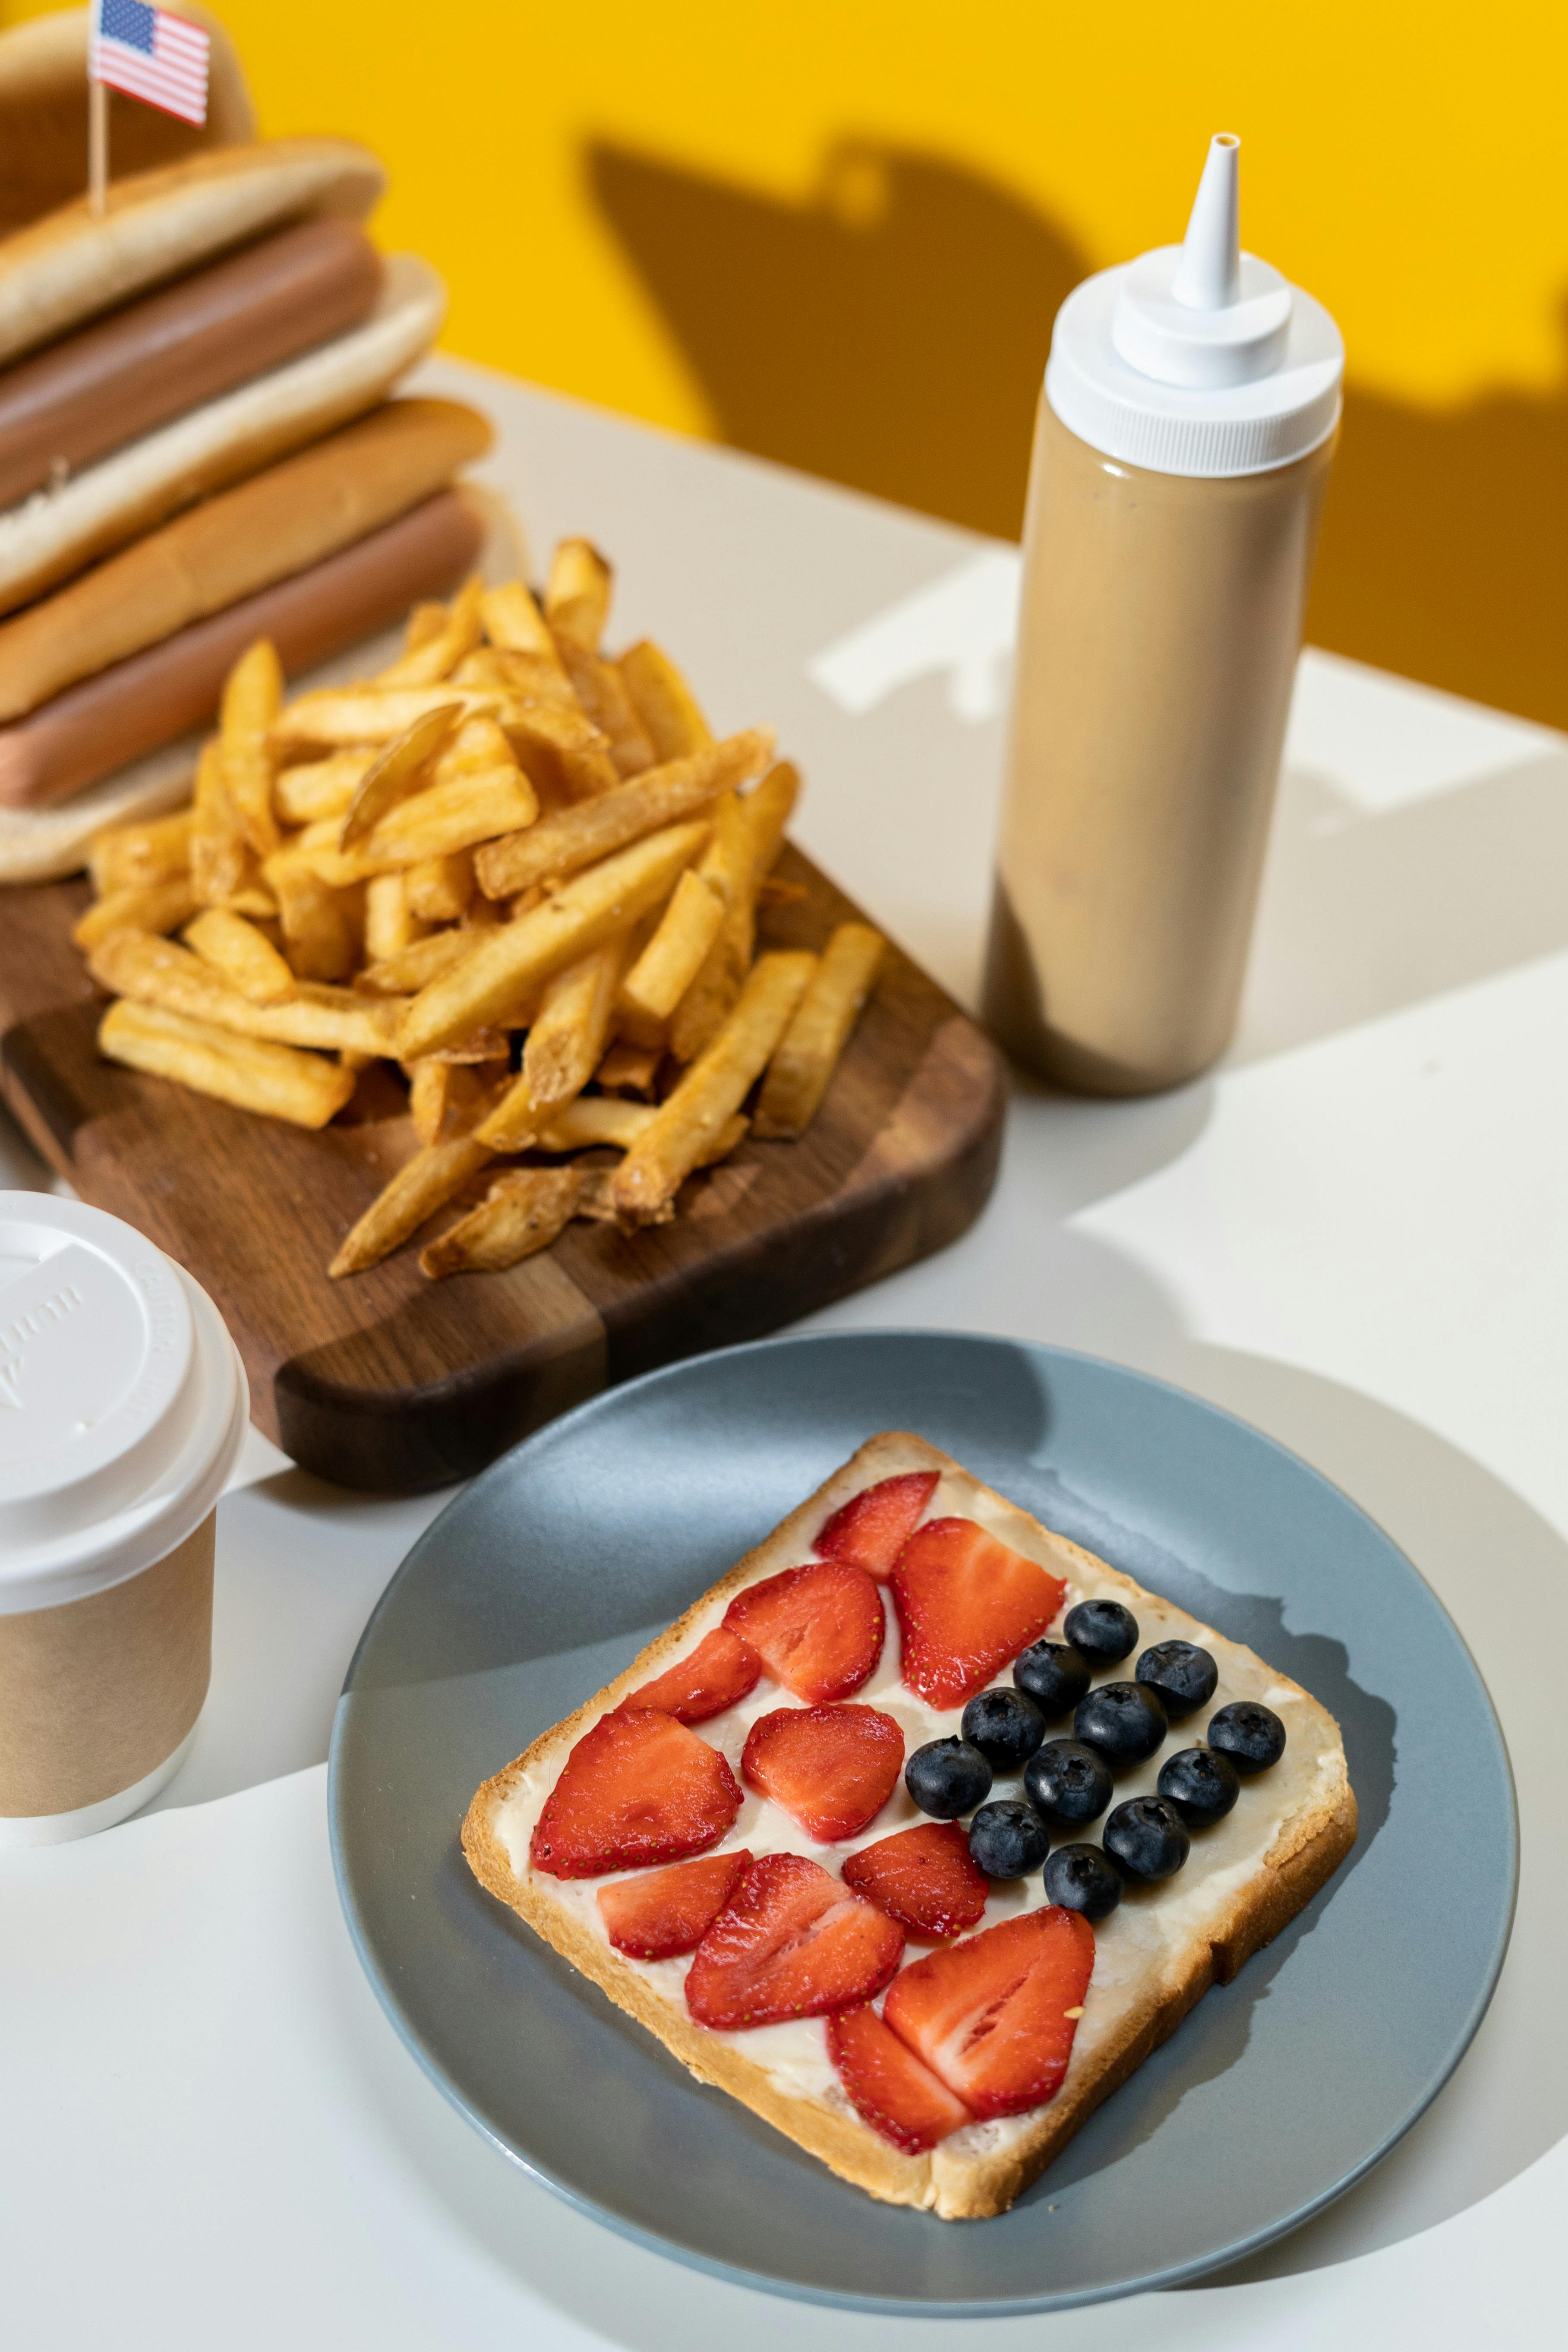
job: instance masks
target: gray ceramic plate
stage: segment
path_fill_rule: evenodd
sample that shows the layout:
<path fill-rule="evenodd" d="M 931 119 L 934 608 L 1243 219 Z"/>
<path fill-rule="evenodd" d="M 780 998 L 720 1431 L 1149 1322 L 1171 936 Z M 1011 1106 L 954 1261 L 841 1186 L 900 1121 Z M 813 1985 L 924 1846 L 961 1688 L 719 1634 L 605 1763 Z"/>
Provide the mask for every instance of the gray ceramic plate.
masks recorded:
<path fill-rule="evenodd" d="M 1109 1364 L 1052 1349 L 948 1334 L 890 1333 L 778 1340 L 688 1361 L 607 1393 L 518 1446 L 458 1497 L 416 1546 L 371 1620 L 348 1677 L 333 1741 L 331 1801 L 339 1888 L 366 1971 L 412 2053 L 482 2134 L 573 2203 L 648 2246 L 751 2285 L 864 2310 L 953 2316 L 1046 2310 L 1186 2281 L 1288 2231 L 1342 2193 L 1395 2143 L 1442 2086 L 1480 2022 L 1506 1948 L 1516 1884 L 1516 1827 L 1508 1758 L 1482 1682 L 1453 1624 L 1413 1566 L 1341 1492 L 1255 1430 L 1178 1391 Z M 918 1431 L 1044 1519 L 1261 1654 L 1313 1692 L 1342 1723 L 1363 1822 L 1359 1844 L 1328 1888 L 1229 1988 L 1212 1991 L 1006 2217 L 962 2227 L 873 2202 L 681 2067 L 471 1880 L 458 1845 L 458 1822 L 476 1785 L 595 1689 L 873 1432 Z"/>

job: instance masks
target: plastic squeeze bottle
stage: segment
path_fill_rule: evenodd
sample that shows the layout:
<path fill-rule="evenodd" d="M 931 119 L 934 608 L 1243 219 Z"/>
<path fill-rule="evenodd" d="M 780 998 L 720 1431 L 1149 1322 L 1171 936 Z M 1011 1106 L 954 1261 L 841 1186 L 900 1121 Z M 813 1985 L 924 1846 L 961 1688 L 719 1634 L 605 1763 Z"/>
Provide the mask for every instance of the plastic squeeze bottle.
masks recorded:
<path fill-rule="evenodd" d="M 1137 1094 L 1174 1086 L 1204 1070 L 1225 1048 L 1236 1018 L 1341 403 L 1343 341 L 1325 310 L 1238 244 L 1237 140 L 1213 139 L 1184 241 L 1089 278 L 1058 312 L 1033 445 L 1013 723 L 984 1001 L 985 1018 L 1019 1060 L 1060 1082 L 1092 1093 Z"/>

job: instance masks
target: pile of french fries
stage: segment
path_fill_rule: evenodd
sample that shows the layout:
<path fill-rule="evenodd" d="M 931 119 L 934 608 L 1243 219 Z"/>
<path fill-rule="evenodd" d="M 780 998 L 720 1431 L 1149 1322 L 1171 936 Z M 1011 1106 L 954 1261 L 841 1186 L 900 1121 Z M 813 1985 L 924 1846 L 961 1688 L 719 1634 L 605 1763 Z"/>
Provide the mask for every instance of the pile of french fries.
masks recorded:
<path fill-rule="evenodd" d="M 744 1136 L 789 1139 L 809 1125 L 877 977 L 885 942 L 864 924 L 841 925 L 821 954 L 755 950 L 759 905 L 795 894 L 770 876 L 800 783 L 763 728 L 715 742 L 684 677 L 648 641 L 611 660 L 601 650 L 613 574 L 589 541 L 574 538 L 556 548 L 542 610 L 526 585 L 467 583 L 449 604 L 416 606 L 400 658 L 365 684 L 288 699 L 273 646 L 260 640 L 234 667 L 186 810 L 100 835 L 89 857 L 95 900 L 74 931 L 96 982 L 113 997 L 98 1035 L 105 1057 L 253 1111 L 320 1129 L 347 1107 L 369 1065 L 395 1064 L 407 1082 L 411 1154 L 344 1238 L 328 1271 L 339 1278 L 382 1262 L 450 1205 L 461 1212 L 420 1254 L 426 1276 L 506 1267 L 549 1246 L 574 1217 L 636 1228 L 668 1221 L 686 1177 L 731 1153 Z"/>

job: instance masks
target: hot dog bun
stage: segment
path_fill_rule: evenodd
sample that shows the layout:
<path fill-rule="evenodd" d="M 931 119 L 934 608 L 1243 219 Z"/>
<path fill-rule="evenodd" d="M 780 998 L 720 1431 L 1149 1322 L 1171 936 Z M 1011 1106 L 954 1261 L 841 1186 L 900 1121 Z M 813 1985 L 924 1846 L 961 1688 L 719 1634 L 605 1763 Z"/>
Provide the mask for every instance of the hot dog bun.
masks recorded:
<path fill-rule="evenodd" d="M 211 717 L 231 664 L 259 636 L 270 637 L 286 669 L 301 669 L 388 625 L 417 599 L 442 592 L 472 568 L 485 534 L 479 512 L 458 490 L 442 489 L 395 519 L 287 578 L 235 602 L 67 690 L 23 720 L 0 730 L 0 804 L 12 807 L 46 806 Z"/>
<path fill-rule="evenodd" d="M 362 323 L 381 291 L 382 261 L 362 228 L 349 220 L 327 218 L 291 224 L 57 341 L 0 373 L 0 508 L 10 506 L 194 408 Z"/>
<path fill-rule="evenodd" d="M 190 510 L 0 626 L 0 720 L 22 718 L 63 689 L 331 555 L 422 501 L 491 445 L 491 428 L 478 412 L 447 400 L 397 401 Z"/>
<path fill-rule="evenodd" d="M 42 16 L 0 34 L 0 237 L 73 200 L 82 191 L 88 136 L 88 9 L 79 7 Z M 211 38 L 206 124 L 193 126 L 112 90 L 108 93 L 111 166 L 121 174 L 140 173 L 174 163 L 201 150 L 254 141 L 257 134 L 253 110 L 232 40 L 205 8 L 182 0 L 179 13 L 203 25 Z"/>
<path fill-rule="evenodd" d="M 209 698 L 199 730 L 175 737 L 137 758 L 115 748 L 113 770 L 53 807 L 11 808 L 0 803 L 0 886 L 48 881 L 80 868 L 92 838 L 106 826 L 161 814 L 189 799 L 196 759 L 214 704 Z M 459 574 L 477 568 L 491 584 L 527 573 L 529 559 L 515 521 L 505 504 L 479 486 L 467 485 L 454 494 L 444 493 L 376 535 L 378 571 L 384 563 L 389 589 L 408 599 L 444 593 Z M 344 649 L 296 674 L 293 665 L 316 659 L 309 646 L 289 634 L 296 624 L 280 607 L 306 596 L 318 583 L 307 573 L 254 599 L 250 611 L 236 616 L 249 630 L 265 627 L 283 647 L 292 691 L 352 683 L 384 667 L 401 650 L 404 611 L 377 636 L 342 640 Z M 417 526 L 421 534 L 450 495 L 482 529 L 483 542 L 476 558 L 463 554 L 449 572 L 457 544 L 431 550 L 431 571 L 422 579 L 384 562 L 392 533 L 398 533 L 405 551 Z M 10 730 L 0 730 L 0 767 L 14 755 L 4 749 L 16 738 L 35 738 L 67 714 L 67 704 L 97 689 L 97 680 Z M 27 756 L 39 773 L 38 744 L 30 740 Z M 358 629 L 375 628 L 378 621 L 361 613 Z M 313 571 L 322 575 L 340 560 L 333 557 Z M 215 630 L 225 616 L 197 626 Z"/>
<path fill-rule="evenodd" d="M 0 513 L 0 614 L 14 610 L 186 506 L 373 407 L 434 341 L 446 313 L 445 289 L 434 270 L 413 256 L 397 255 L 384 263 L 382 290 L 367 320 L 344 334 L 181 415 L 62 483 Z"/>
<path fill-rule="evenodd" d="M 0 243 L 0 364 L 8 362 L 115 307 L 289 221 L 332 215 L 358 219 L 367 215 L 385 188 L 384 169 L 367 149 L 340 138 L 294 138 L 208 151 L 174 164 L 111 183 L 105 218 L 94 219 L 84 194 Z"/>

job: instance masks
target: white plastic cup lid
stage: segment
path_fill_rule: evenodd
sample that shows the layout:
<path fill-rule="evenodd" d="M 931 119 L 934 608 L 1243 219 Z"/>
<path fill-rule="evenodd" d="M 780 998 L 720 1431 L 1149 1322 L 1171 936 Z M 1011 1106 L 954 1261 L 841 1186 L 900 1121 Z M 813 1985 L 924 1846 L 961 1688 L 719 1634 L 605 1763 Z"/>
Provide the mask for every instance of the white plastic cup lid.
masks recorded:
<path fill-rule="evenodd" d="M 166 1255 L 121 1221 L 80 1203 L 33 1192 L 0 1192 L 0 1615 L 58 1605 L 120 1582 L 168 1554 L 200 1525 L 222 1489 L 245 1433 L 249 1394 L 237 1349 L 206 1294 Z"/>

